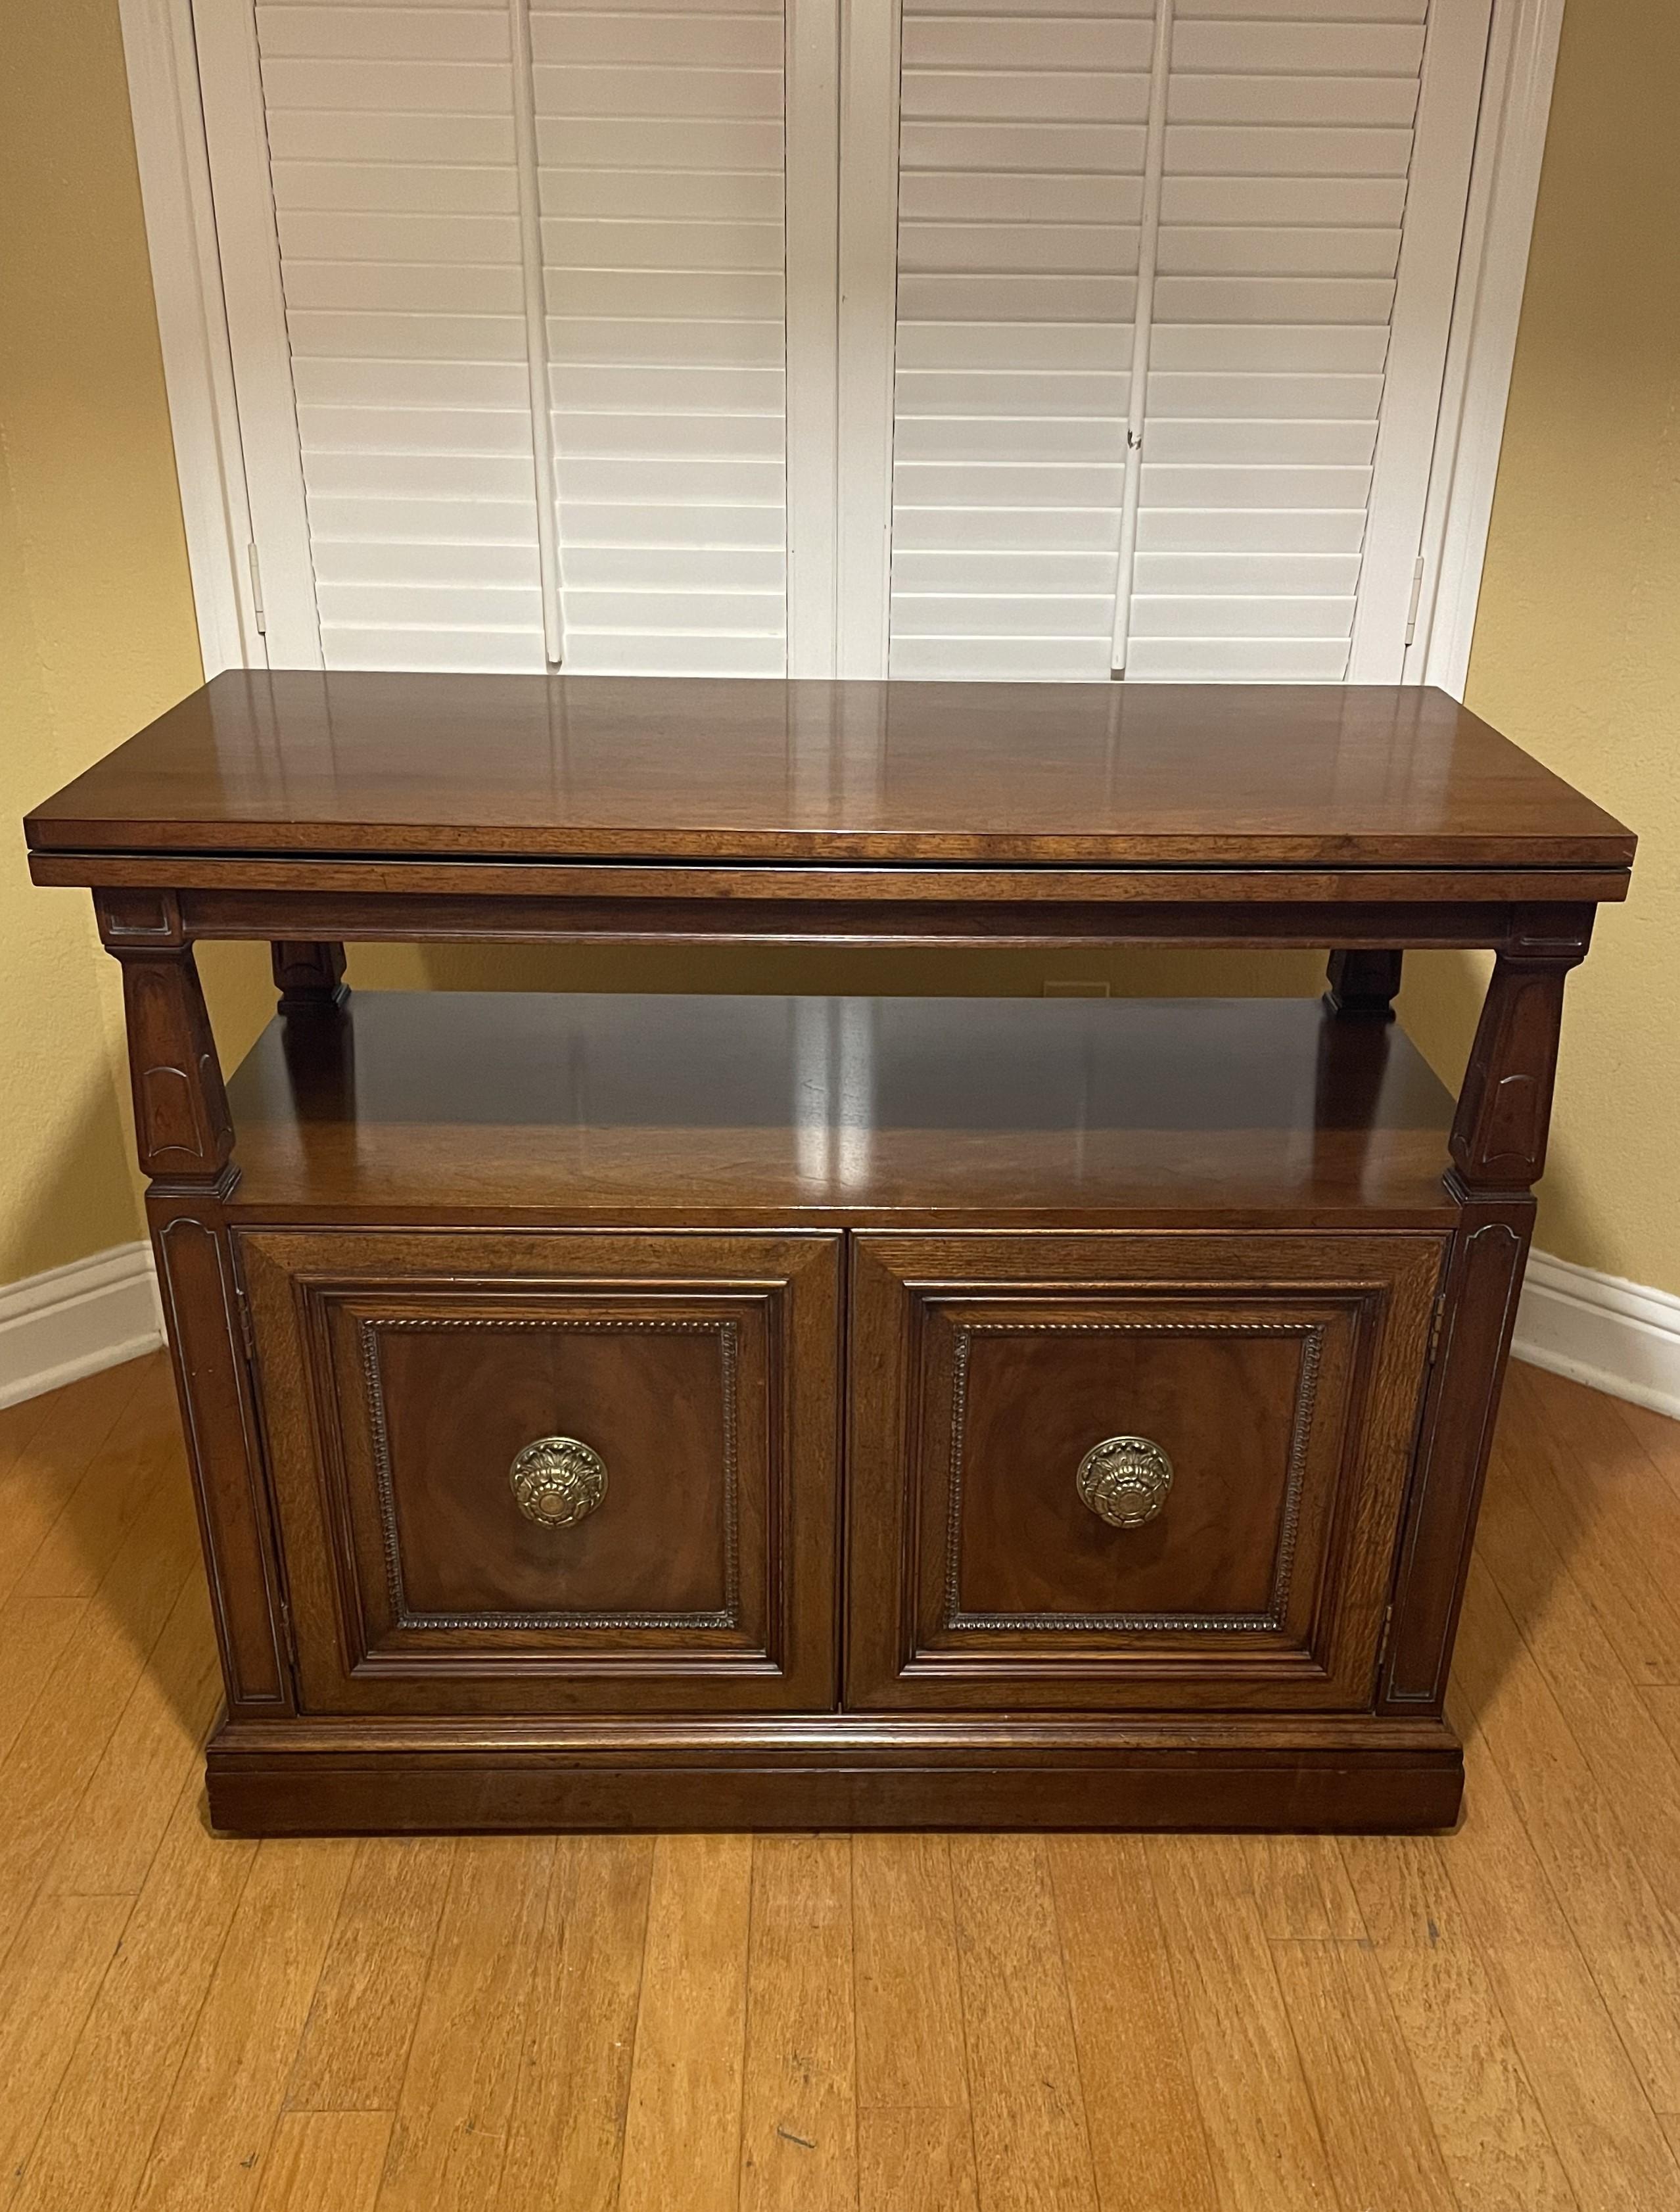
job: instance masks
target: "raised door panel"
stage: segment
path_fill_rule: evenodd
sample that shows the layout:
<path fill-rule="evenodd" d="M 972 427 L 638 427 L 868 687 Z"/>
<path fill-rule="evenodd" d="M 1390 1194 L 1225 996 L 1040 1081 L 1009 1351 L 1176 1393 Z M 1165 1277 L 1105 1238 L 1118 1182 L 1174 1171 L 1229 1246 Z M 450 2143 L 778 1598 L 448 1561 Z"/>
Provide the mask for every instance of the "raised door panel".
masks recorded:
<path fill-rule="evenodd" d="M 293 1600 L 303 1705 L 313 1711 L 440 1712 L 824 1707 L 835 1697 L 833 1557 L 837 1240 L 828 1237 L 382 1233 L 350 1231 L 253 1231 L 239 1240 L 253 1320 L 259 1388 Z"/>
<path fill-rule="evenodd" d="M 1443 1245 L 1427 1232 L 1295 1237 L 1268 1232 L 1112 1234 L 859 1237 L 854 1263 L 847 1698 L 860 1705 L 1362 1708 L 1370 1703 Z"/>

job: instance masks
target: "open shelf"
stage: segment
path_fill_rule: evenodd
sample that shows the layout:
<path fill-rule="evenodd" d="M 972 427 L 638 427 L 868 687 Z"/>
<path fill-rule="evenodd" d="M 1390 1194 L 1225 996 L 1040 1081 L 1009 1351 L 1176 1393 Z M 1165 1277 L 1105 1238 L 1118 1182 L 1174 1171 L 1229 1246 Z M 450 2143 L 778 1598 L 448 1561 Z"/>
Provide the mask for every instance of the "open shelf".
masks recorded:
<path fill-rule="evenodd" d="M 1181 1212 L 1213 1222 L 1434 1223 L 1453 1212 L 1441 1188 L 1453 1101 L 1395 1024 L 1329 1018 L 1314 1001 L 716 997 L 361 993 L 342 1014 L 308 1014 L 271 1024 L 228 1085 L 242 1177 L 230 1211 L 244 1218 L 537 1217 L 552 1223 L 784 1223 L 1106 1225 Z"/>

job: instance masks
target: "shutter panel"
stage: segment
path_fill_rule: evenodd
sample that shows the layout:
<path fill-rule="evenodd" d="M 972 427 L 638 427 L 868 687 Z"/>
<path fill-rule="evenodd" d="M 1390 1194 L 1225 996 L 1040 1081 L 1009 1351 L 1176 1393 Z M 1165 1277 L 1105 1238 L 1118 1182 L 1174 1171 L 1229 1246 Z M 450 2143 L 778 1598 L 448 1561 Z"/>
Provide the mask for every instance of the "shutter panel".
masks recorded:
<path fill-rule="evenodd" d="M 507 0 L 308 6 L 259 0 L 255 13 L 313 583 L 328 667 L 542 670 L 546 664 L 515 101 L 519 97 Z M 529 10 L 565 665 L 576 671 L 771 674 L 785 668 L 784 27 L 780 1 L 591 9 L 542 5 Z"/>
<path fill-rule="evenodd" d="M 1135 678 L 1342 681 L 1346 678 L 1394 299 L 1423 49 L 1425 0 L 1180 0 L 1173 49 L 1159 258 L 1128 670 Z"/>
<path fill-rule="evenodd" d="M 1164 154 L 1126 668 L 1133 678 L 1192 680 L 1346 679 L 1369 518 L 1422 77 L 1428 0 L 1177 0 L 1166 82 Z M 891 673 L 898 676 L 1101 678 L 1111 672 L 1155 0 L 903 0 L 892 512 Z M 1431 157 L 1461 199 L 1469 147 L 1463 88 Z M 1444 312 L 1407 363 L 1438 386 L 1446 328 Z M 1434 0 L 1469 46 L 1485 0 Z"/>
<path fill-rule="evenodd" d="M 1010 8 L 949 13 L 927 0 L 903 0 L 889 672 L 898 677 L 1103 678 L 1109 672 L 1154 0 L 1016 0 Z"/>
<path fill-rule="evenodd" d="M 785 344 L 784 23 L 779 0 L 645 8 L 622 3 L 601 12 L 534 4 L 531 13 L 568 669 L 578 672 L 780 675 L 786 666 Z"/>
<path fill-rule="evenodd" d="M 545 666 L 524 326 L 508 14 L 498 0 L 446 7 L 270 5 L 255 10 L 322 654 L 327 667 L 537 670 Z"/>

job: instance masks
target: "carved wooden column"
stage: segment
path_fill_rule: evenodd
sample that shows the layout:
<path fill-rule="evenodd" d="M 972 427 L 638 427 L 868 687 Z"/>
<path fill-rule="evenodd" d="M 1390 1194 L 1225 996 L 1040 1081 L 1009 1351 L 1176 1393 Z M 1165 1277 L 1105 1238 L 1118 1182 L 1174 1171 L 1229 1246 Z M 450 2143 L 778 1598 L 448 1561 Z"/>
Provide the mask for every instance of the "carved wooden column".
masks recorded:
<path fill-rule="evenodd" d="M 1393 1019 L 1393 1001 L 1402 981 L 1403 953 L 1398 948 L 1377 950 L 1338 950 L 1331 951 L 1327 969 L 1329 988 L 1324 995 L 1325 1004 L 1339 1017 Z"/>
<path fill-rule="evenodd" d="M 149 1177 L 148 1208 L 188 1452 L 194 1465 L 201 1525 L 229 1712 L 270 1715 L 295 1709 L 270 1506 L 256 1433 L 234 1255 L 225 1209 L 238 1184 L 232 1117 L 191 943 L 173 893 L 100 891 L 94 895 L 101 940 L 122 965 L 137 1152 Z"/>
<path fill-rule="evenodd" d="M 274 981 L 280 993 L 279 1011 L 282 1015 L 335 1011 L 349 999 L 349 986 L 343 981 L 346 963 L 343 943 L 277 941 L 271 945 Z"/>
<path fill-rule="evenodd" d="M 153 1180 L 177 1187 L 217 1188 L 229 1171 L 234 1135 L 222 1078 L 191 944 L 184 933 L 178 902 L 170 894 L 101 892 L 95 898 L 101 939 L 121 963 L 137 1150 L 142 1167 Z"/>
<path fill-rule="evenodd" d="M 1401 1547 L 1394 1612 L 1379 1702 L 1391 1711 L 1440 1710 L 1469 1559 L 1470 1542 L 1496 1417 L 1535 1210 L 1531 1188 L 1544 1165 L 1566 977 L 1587 953 L 1593 909 L 1570 908 L 1517 909 L 1507 941 L 1498 952 L 1469 1060 L 1449 1144 L 1448 1189 L 1462 1204 L 1445 1285 L 1450 1322 L 1436 1351 Z"/>

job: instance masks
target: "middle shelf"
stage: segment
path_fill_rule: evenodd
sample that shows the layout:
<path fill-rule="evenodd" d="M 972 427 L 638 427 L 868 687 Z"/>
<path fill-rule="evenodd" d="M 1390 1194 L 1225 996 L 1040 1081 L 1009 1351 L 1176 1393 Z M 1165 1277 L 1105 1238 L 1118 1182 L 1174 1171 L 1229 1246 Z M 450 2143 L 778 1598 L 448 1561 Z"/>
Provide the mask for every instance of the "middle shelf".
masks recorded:
<path fill-rule="evenodd" d="M 672 1225 L 784 1221 L 888 1225 L 919 1221 L 1100 1227 L 1168 1212 L 1224 1221 L 1439 1223 L 1453 1211 L 1441 1187 L 1453 1103 L 1396 1025 L 1333 1018 L 1308 1000 L 903 999 L 360 993 L 345 1011 L 273 1022 L 228 1085 L 242 1178 L 230 1212 L 272 1219 L 410 1212 Z"/>

